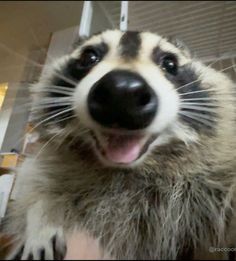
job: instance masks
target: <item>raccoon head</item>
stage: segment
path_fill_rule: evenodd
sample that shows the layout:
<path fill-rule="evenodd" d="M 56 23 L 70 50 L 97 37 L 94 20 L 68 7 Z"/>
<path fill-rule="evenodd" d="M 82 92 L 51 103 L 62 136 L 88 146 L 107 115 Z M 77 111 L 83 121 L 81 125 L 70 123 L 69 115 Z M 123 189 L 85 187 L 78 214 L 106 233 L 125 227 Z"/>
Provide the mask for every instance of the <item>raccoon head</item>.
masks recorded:
<path fill-rule="evenodd" d="M 41 79 L 36 87 L 36 95 L 35 113 L 41 117 L 41 133 L 53 137 L 54 141 L 60 141 L 65 137 L 69 136 L 80 139 L 102 163 L 110 166 L 129 167 L 144 162 L 147 155 L 151 155 L 152 151 L 158 150 L 160 146 L 170 146 L 174 141 L 185 146 L 199 141 L 201 135 L 210 136 L 215 129 L 215 109 L 218 105 L 213 96 L 218 95 L 220 91 L 224 89 L 219 82 L 226 80 L 223 76 L 193 59 L 187 49 L 180 47 L 168 39 L 149 32 L 123 32 L 116 30 L 110 30 L 94 36 L 85 41 L 68 55 L 59 59 Z"/>

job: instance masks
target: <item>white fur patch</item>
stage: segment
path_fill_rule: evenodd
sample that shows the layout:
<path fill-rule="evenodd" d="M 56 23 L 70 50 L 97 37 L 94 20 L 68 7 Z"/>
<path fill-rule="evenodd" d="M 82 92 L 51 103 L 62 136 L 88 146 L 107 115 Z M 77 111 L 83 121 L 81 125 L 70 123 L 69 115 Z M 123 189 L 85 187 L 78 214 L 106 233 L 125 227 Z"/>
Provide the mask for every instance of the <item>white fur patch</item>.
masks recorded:
<path fill-rule="evenodd" d="M 21 236 L 21 241 L 16 249 L 12 253 L 9 259 L 15 255 L 23 245 L 24 249 L 21 259 L 23 260 L 27 260 L 31 254 L 33 256 L 33 260 L 40 260 L 40 251 L 44 249 L 45 256 L 45 260 L 54 260 L 54 255 L 52 243 L 52 239 L 55 235 L 57 239 L 56 242 L 56 249 L 62 252 L 65 245 L 65 241 L 62 228 L 50 225 L 49 225 L 45 219 L 46 218 L 43 207 L 42 202 L 39 202 L 29 209 L 27 216 L 27 226 L 25 234 Z"/>
<path fill-rule="evenodd" d="M 115 64 L 112 64 L 104 61 L 97 65 L 85 78 L 80 81 L 76 88 L 74 96 L 74 107 L 76 107 L 76 111 L 81 122 L 87 127 L 93 128 L 97 126 L 97 125 L 92 119 L 88 111 L 88 107 L 87 100 L 89 92 L 93 85 L 106 74 L 116 68 Z"/>
<path fill-rule="evenodd" d="M 144 64 L 137 64 L 137 71 L 147 82 L 150 86 L 155 92 L 157 96 L 158 100 L 158 108 L 157 113 L 153 121 L 149 127 L 148 126 L 148 131 L 155 133 L 160 132 L 165 129 L 165 128 L 176 120 L 178 113 L 180 104 L 179 97 L 174 87 L 165 77 L 163 73 L 157 66 Z"/>

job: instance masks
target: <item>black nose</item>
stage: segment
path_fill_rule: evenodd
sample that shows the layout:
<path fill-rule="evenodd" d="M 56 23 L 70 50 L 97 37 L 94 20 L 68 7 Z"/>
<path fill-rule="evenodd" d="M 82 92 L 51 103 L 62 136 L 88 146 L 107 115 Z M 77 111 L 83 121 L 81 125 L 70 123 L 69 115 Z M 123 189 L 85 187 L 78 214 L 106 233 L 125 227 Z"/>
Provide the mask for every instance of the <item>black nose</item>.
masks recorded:
<path fill-rule="evenodd" d="M 106 127 L 116 127 L 131 130 L 141 129 L 147 127 L 152 121 L 156 113 L 158 104 L 156 95 L 152 89 L 141 76 L 135 73 L 124 70 L 114 70 L 102 77 L 91 89 L 88 98 L 88 106 L 90 114 L 95 121 Z"/>

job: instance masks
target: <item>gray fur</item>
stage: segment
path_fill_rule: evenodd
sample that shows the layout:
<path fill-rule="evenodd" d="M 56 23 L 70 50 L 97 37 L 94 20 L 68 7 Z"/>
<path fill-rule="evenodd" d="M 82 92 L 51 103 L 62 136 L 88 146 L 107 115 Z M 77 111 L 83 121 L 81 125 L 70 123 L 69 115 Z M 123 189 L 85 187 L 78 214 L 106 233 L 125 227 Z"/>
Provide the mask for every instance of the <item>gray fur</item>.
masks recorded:
<path fill-rule="evenodd" d="M 233 89 L 233 83 L 225 76 L 196 62 L 192 62 L 198 75 L 200 71 L 209 70 L 209 74 L 203 76 L 202 84 L 209 84 L 220 91 L 224 82 L 224 93 L 219 101 L 222 106 L 217 109 L 219 117 L 215 134 L 210 136 L 204 133 L 199 133 L 199 143 L 186 144 L 180 140 L 172 139 L 168 144 L 159 146 L 153 149 L 139 165 L 126 169 L 104 166 L 91 151 L 92 147 L 87 132 L 77 123 L 72 123 L 66 139 L 62 134 L 60 138 L 53 140 L 36 159 L 28 159 L 23 165 L 18 174 L 24 195 L 16 201 L 8 226 L 8 232 L 18 236 L 21 242 L 27 239 L 27 212 L 41 201 L 43 214 L 42 230 L 49 226 L 63 228 L 65 234 L 70 234 L 74 229 L 85 230 L 91 235 L 98 239 L 103 249 L 113 257 L 117 259 L 175 259 L 183 256 L 188 249 L 196 255 L 199 249 L 207 251 L 210 246 L 217 247 L 227 247 L 230 243 L 230 225 L 234 219 L 234 207 L 236 163 L 235 120 L 235 102 L 227 100 Z"/>

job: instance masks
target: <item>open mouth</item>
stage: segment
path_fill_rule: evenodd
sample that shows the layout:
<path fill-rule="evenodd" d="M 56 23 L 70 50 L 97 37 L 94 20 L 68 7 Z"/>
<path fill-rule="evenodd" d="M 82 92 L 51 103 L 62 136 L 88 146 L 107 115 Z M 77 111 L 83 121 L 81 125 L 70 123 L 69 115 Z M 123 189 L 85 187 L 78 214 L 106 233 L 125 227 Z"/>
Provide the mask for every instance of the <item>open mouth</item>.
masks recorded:
<path fill-rule="evenodd" d="M 127 134 L 119 133 L 110 133 L 103 132 L 99 133 L 93 133 L 92 135 L 95 141 L 96 145 L 96 151 L 99 155 L 101 157 L 105 160 L 111 163 L 115 164 L 119 164 L 126 165 L 134 163 L 136 161 L 146 153 L 150 145 L 157 137 L 157 135 L 132 134 L 128 133 Z"/>

